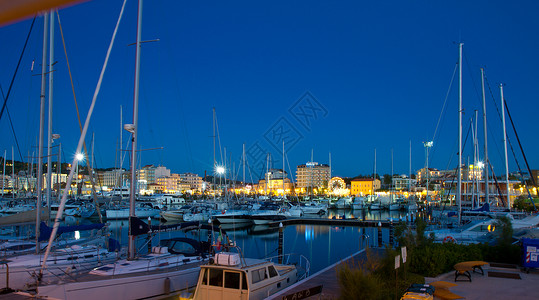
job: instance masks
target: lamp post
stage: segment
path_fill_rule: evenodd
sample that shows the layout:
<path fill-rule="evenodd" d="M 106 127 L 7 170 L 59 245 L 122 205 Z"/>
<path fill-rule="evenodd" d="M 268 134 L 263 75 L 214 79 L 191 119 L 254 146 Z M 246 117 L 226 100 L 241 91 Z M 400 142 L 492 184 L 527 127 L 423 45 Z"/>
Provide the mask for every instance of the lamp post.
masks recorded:
<path fill-rule="evenodd" d="M 78 193 L 79 175 L 79 165 L 84 159 L 84 154 L 80 153 L 78 153 L 76 154 L 77 164 L 76 168 L 77 186 L 76 184 L 77 191 L 77 195 L 78 197 Z"/>
<path fill-rule="evenodd" d="M 225 168 L 222 166 L 216 166 L 216 170 L 215 170 L 216 172 L 219 176 L 219 183 L 220 187 L 222 185 L 221 180 L 222 176 L 225 172 Z"/>
<path fill-rule="evenodd" d="M 430 142 L 423 142 L 425 148 L 426 154 L 426 174 L 427 172 L 426 179 L 426 200 L 428 204 L 429 188 L 429 177 L 430 173 L 428 165 L 428 160 L 430 149 L 433 145 L 433 141 L 428 141 Z"/>

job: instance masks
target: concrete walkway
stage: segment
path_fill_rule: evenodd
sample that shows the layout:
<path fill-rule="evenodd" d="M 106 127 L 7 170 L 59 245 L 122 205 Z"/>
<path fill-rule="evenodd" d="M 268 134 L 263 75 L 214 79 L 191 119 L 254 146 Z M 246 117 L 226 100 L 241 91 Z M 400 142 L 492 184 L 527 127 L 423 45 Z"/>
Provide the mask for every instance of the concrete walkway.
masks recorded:
<path fill-rule="evenodd" d="M 292 295 L 296 293 L 322 285 L 322 293 L 307 298 L 303 297 L 300 299 L 337 299 L 340 294 L 340 288 L 337 276 L 337 269 L 342 264 L 347 264 L 356 265 L 360 262 L 366 260 L 366 254 L 364 249 L 348 257 L 344 258 L 335 264 L 331 265 L 320 271 L 310 276 L 306 279 L 297 283 L 278 293 L 266 298 L 266 300 L 273 299 L 282 299 L 286 296 Z M 375 255 L 380 255 L 386 250 L 371 248 L 372 253 Z"/>
<path fill-rule="evenodd" d="M 449 290 L 454 293 L 464 297 L 466 299 L 512 299 L 516 300 L 539 299 L 539 274 L 536 272 L 531 272 L 528 274 L 516 268 L 496 268 L 485 265 L 484 270 L 485 275 L 475 273 L 471 273 L 472 282 L 466 281 L 462 281 L 454 282 L 454 271 L 441 275 L 435 278 L 425 278 L 426 283 L 437 281 L 444 281 L 453 282 L 458 285 L 449 289 Z M 517 279 L 493 277 L 488 276 L 489 271 L 494 272 L 510 273 L 520 275 L 521 279 Z M 460 280 L 465 277 L 459 277 Z"/>

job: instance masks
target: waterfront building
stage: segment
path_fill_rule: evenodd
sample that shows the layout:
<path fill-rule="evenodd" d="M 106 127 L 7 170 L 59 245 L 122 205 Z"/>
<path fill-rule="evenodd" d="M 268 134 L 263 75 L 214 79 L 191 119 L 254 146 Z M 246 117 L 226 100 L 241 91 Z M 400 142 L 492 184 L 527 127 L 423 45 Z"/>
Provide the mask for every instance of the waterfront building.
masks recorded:
<path fill-rule="evenodd" d="M 462 180 L 482 180 L 483 178 L 484 164 L 480 163 L 476 165 L 462 165 Z M 451 178 L 455 178 L 457 173 L 457 169 L 441 170 L 433 168 L 429 168 L 429 181 L 436 182 L 440 183 Z M 426 168 L 422 168 L 417 172 L 416 177 L 418 183 L 424 183 L 427 178 L 427 173 Z"/>
<path fill-rule="evenodd" d="M 43 187 L 47 187 L 50 186 L 54 189 L 56 189 L 59 182 L 60 183 L 67 183 L 67 179 L 68 175 L 66 174 L 51 173 L 51 179 L 52 185 L 48 185 L 47 180 L 48 176 L 47 173 L 44 173 L 43 176 Z"/>
<path fill-rule="evenodd" d="M 171 175 L 170 170 L 165 167 L 162 166 L 146 165 L 139 170 L 139 174 L 138 177 L 140 181 L 144 181 L 147 183 L 145 184 L 150 184 L 157 183 L 157 178 L 169 176 Z"/>
<path fill-rule="evenodd" d="M 297 166 L 296 177 L 297 175 L 297 187 L 307 192 L 307 190 L 316 188 L 317 189 L 326 188 L 328 183 L 330 179 L 330 169 L 329 165 L 325 164 L 320 164 L 316 162 L 308 162 L 305 164 Z"/>
<path fill-rule="evenodd" d="M 428 168 L 428 174 L 429 180 L 435 180 L 442 176 L 441 175 L 446 173 L 434 168 Z M 419 170 L 418 170 L 416 174 L 416 176 L 417 182 L 421 183 L 427 180 L 427 168 L 423 168 Z"/>
<path fill-rule="evenodd" d="M 375 191 L 381 188 L 381 182 L 379 179 L 367 178 L 356 178 L 358 179 L 353 179 L 351 182 L 351 195 L 359 196 L 366 195 L 372 195 L 376 192 Z"/>
<path fill-rule="evenodd" d="M 536 185 L 539 185 L 539 170 L 531 170 L 530 180 L 532 178 L 533 178 Z"/>
<path fill-rule="evenodd" d="M 202 178 L 196 174 L 190 173 L 185 173 L 181 174 L 172 174 L 168 176 L 157 177 L 157 184 L 161 186 L 160 191 L 167 193 L 176 193 L 180 192 L 183 193 L 187 192 L 191 193 L 200 192 L 203 190 L 203 185 Z"/>
<path fill-rule="evenodd" d="M 392 183 L 393 189 L 398 190 L 408 190 L 409 187 L 413 187 L 416 185 L 417 181 L 414 179 L 408 178 L 406 175 L 398 177 L 393 177 L 392 179 Z"/>
<path fill-rule="evenodd" d="M 479 203 L 484 203 L 485 189 L 484 181 L 468 180 L 463 180 L 461 185 L 462 201 L 471 203 L 471 200 L 479 198 Z M 505 179 L 498 179 L 497 182 L 493 180 L 489 180 L 489 201 L 493 201 L 498 200 L 498 206 L 502 206 L 502 200 L 505 201 L 507 194 L 506 183 Z M 521 183 L 517 180 L 509 180 L 509 198 L 511 208 L 515 199 L 522 194 L 521 190 L 519 188 L 515 188 L 515 186 Z M 449 197 L 454 199 L 456 194 L 457 181 L 452 179 L 443 182 L 443 189 L 449 192 Z M 507 204 L 503 205 L 503 206 L 507 206 Z"/>
<path fill-rule="evenodd" d="M 293 185 L 287 175 L 287 172 L 280 169 L 271 169 L 265 173 L 265 178 L 260 180 L 256 188 L 259 194 L 271 194 L 278 195 L 289 194 L 293 189 Z M 283 180 L 284 182 L 284 192 L 283 189 Z"/>
<path fill-rule="evenodd" d="M 127 171 L 124 169 L 112 169 L 114 170 L 98 171 L 97 174 L 97 183 L 98 185 L 110 188 L 114 187 L 118 187 L 124 185 L 123 183 L 127 180 L 129 175 Z"/>
<path fill-rule="evenodd" d="M 202 183 L 202 177 L 198 176 L 197 174 L 191 173 L 181 173 L 183 174 L 179 174 L 180 178 L 180 185 L 183 191 L 198 192 L 202 192 L 203 188 Z"/>

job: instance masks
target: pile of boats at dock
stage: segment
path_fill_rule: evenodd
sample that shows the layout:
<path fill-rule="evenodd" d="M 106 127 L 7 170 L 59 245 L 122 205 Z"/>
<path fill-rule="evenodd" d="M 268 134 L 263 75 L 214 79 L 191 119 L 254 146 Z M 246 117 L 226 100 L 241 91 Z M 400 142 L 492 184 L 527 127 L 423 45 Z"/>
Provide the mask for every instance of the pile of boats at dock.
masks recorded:
<path fill-rule="evenodd" d="M 496 227 L 500 218 L 505 216 L 510 221 L 513 231 L 513 239 L 516 243 L 522 238 L 539 238 L 539 214 L 529 214 L 497 208 L 491 209 L 490 203 L 484 203 L 480 208 L 462 210 L 460 215 L 461 225 L 458 221 L 459 219 L 458 212 L 453 208 L 446 208 L 431 210 L 431 220 L 437 220 L 428 226 L 425 235 L 433 238 L 435 242 L 444 243 L 452 243 L 467 244 L 484 243 L 495 244 L 499 231 Z"/>
<path fill-rule="evenodd" d="M 37 244 L 30 241 L 11 241 L 0 244 L 0 250 L 3 258 L 0 264 L 0 286 L 4 292 L 16 291 L 33 297 L 55 299 L 162 299 L 185 293 L 194 294 L 195 299 L 215 299 L 216 295 L 226 294 L 243 299 L 262 299 L 293 284 L 309 275 L 310 262 L 302 255 L 280 254 L 274 257 L 262 259 L 244 258 L 240 249 L 230 240 L 223 229 L 204 222 L 185 222 L 169 225 L 151 225 L 136 217 L 129 219 L 130 235 L 149 238 L 141 249 L 149 248 L 130 259 L 120 248 L 118 242 L 109 238 L 107 224 L 97 224 L 78 226 L 60 226 L 48 257 L 43 252 L 52 230 L 42 222 Z M 150 236 L 158 237 L 162 231 L 173 231 L 176 235 L 166 238 L 160 238 L 158 245 L 152 246 Z M 79 232 L 91 232 L 86 235 Z"/>

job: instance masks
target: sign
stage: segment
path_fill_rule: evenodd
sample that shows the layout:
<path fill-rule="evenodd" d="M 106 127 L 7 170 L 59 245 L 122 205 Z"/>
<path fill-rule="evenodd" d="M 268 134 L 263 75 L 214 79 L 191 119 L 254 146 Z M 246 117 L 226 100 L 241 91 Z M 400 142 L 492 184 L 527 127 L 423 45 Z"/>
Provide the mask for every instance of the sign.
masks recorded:
<path fill-rule="evenodd" d="M 320 285 L 314 287 L 291 294 L 284 296 L 283 296 L 282 300 L 298 300 L 307 298 L 314 295 L 319 294 L 322 292 L 322 285 Z"/>
<path fill-rule="evenodd" d="M 405 246 L 403 247 L 401 247 L 401 252 L 403 263 L 406 263 L 407 255 L 407 250 Z"/>
<path fill-rule="evenodd" d="M 400 260 L 401 256 L 400 255 L 396 255 L 398 256 L 395 256 L 395 269 L 398 269 L 400 266 Z"/>

